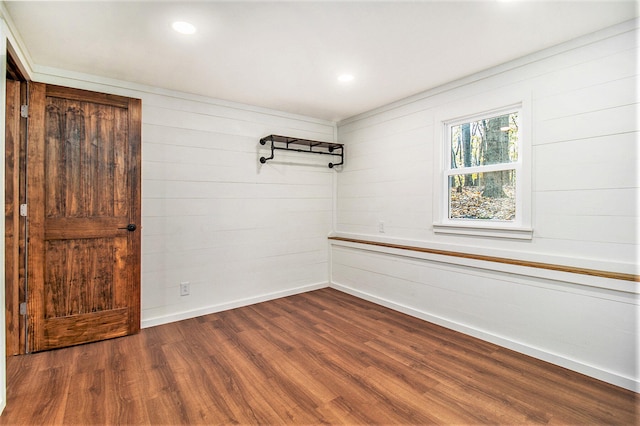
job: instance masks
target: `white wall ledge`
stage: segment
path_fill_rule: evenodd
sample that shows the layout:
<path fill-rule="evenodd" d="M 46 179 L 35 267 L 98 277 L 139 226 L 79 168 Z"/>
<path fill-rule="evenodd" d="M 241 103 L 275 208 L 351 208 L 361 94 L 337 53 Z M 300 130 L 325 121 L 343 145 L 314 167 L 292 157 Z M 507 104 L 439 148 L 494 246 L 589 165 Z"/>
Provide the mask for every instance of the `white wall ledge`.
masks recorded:
<path fill-rule="evenodd" d="M 433 224 L 434 233 L 439 234 L 466 235 L 493 238 L 500 238 L 526 240 L 531 240 L 533 237 L 533 229 L 529 228 L 490 226 L 485 225 L 479 226 L 458 224 L 438 223 Z"/>

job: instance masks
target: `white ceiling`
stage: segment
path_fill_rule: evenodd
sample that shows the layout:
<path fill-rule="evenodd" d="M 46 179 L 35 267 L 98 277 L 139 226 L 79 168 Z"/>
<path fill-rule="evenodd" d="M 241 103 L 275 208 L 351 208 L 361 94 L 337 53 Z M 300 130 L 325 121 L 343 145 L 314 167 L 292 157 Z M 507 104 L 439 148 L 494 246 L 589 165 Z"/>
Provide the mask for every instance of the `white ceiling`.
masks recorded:
<path fill-rule="evenodd" d="M 442 1 L 405 2 L 359 1 L 328 2 L 324 1 L 269 2 L 227 1 L 84 1 L 64 2 L 6 1 L 6 7 L 25 45 L 35 70 L 51 67 L 191 93 L 337 121 L 562 42 L 637 17 L 637 4 L 634 0 L 618 1 Z M 170 28 L 174 20 L 189 21 L 198 27 L 194 36 L 179 35 Z M 338 83 L 337 76 L 346 71 L 356 77 L 350 84 Z"/>

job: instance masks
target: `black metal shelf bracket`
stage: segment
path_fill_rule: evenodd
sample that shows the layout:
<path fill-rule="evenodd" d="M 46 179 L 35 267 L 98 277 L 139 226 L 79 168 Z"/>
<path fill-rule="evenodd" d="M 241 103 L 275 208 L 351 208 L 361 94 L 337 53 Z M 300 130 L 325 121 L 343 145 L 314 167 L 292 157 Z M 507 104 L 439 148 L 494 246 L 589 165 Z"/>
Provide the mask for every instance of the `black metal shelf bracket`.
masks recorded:
<path fill-rule="evenodd" d="M 344 164 L 344 148 L 343 144 L 336 143 L 315 141 L 306 139 L 295 138 L 277 135 L 270 135 L 260 139 L 260 144 L 265 145 L 269 141 L 271 153 L 270 157 L 260 157 L 260 163 L 264 164 L 268 161 L 274 159 L 275 155 L 275 150 L 280 150 L 329 155 L 339 157 L 340 162 L 336 163 L 332 162 L 328 163 L 328 168 L 333 168 Z"/>

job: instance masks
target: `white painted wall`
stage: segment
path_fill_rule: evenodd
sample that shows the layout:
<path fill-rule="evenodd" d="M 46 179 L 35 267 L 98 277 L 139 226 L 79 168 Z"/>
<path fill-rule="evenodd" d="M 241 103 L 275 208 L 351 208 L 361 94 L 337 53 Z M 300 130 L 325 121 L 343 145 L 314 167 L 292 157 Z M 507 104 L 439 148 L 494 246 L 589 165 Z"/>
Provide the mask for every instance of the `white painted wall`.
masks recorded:
<path fill-rule="evenodd" d="M 147 327 L 309 290 L 328 285 L 328 256 L 326 238 L 332 228 L 334 171 L 328 168 L 329 157 L 277 151 L 275 159 L 263 165 L 259 163 L 260 156 L 269 154 L 268 148 L 259 144 L 259 139 L 272 133 L 324 141 L 334 141 L 335 123 L 253 107 L 47 68 L 38 68 L 33 80 L 133 97 L 142 98 L 142 326 Z M 184 281 L 190 282 L 190 296 L 180 296 L 179 284 Z"/>
<path fill-rule="evenodd" d="M 338 139 L 346 145 L 346 166 L 338 178 L 336 234 L 340 236 L 627 273 L 637 273 L 638 237 L 638 141 L 637 88 L 638 24 L 635 20 L 538 53 L 339 123 Z M 638 368 L 638 283 L 505 266 L 487 262 L 474 262 L 346 243 L 332 242 L 332 282 L 334 287 L 631 389 L 640 390 Z M 437 116 L 451 105 L 503 93 L 526 92 L 531 98 L 532 152 L 532 215 L 533 237 L 530 241 L 434 234 L 434 172 Z M 385 233 L 378 233 L 378 221 L 384 221 Z"/>
<path fill-rule="evenodd" d="M 286 117 L 276 113 L 254 112 L 190 102 L 178 102 L 160 97 L 145 97 L 143 118 L 143 323 L 152 324 L 176 317 L 177 312 L 190 311 L 189 316 L 285 295 L 327 285 L 328 257 L 325 238 L 332 228 L 333 180 L 335 172 L 326 167 L 329 160 L 318 156 L 278 151 L 274 160 L 261 165 L 258 157 L 269 154 L 257 141 L 270 133 L 327 141 L 333 141 L 334 124 L 315 120 Z M 182 280 L 191 282 L 191 296 L 179 297 L 178 285 Z"/>

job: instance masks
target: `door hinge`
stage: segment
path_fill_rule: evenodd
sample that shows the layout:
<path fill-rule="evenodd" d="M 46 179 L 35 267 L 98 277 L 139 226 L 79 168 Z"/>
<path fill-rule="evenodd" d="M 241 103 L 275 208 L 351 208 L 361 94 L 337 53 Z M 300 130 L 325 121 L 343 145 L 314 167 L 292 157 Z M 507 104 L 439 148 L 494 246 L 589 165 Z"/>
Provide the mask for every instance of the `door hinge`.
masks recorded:
<path fill-rule="evenodd" d="M 20 204 L 19 211 L 20 216 L 23 217 L 27 217 L 27 204 Z"/>
<path fill-rule="evenodd" d="M 19 314 L 22 315 L 26 315 L 27 313 L 27 306 L 26 302 L 23 302 L 19 304 Z"/>
<path fill-rule="evenodd" d="M 28 105 L 24 104 L 26 105 L 21 105 L 20 110 L 20 116 L 23 118 L 28 118 Z"/>

